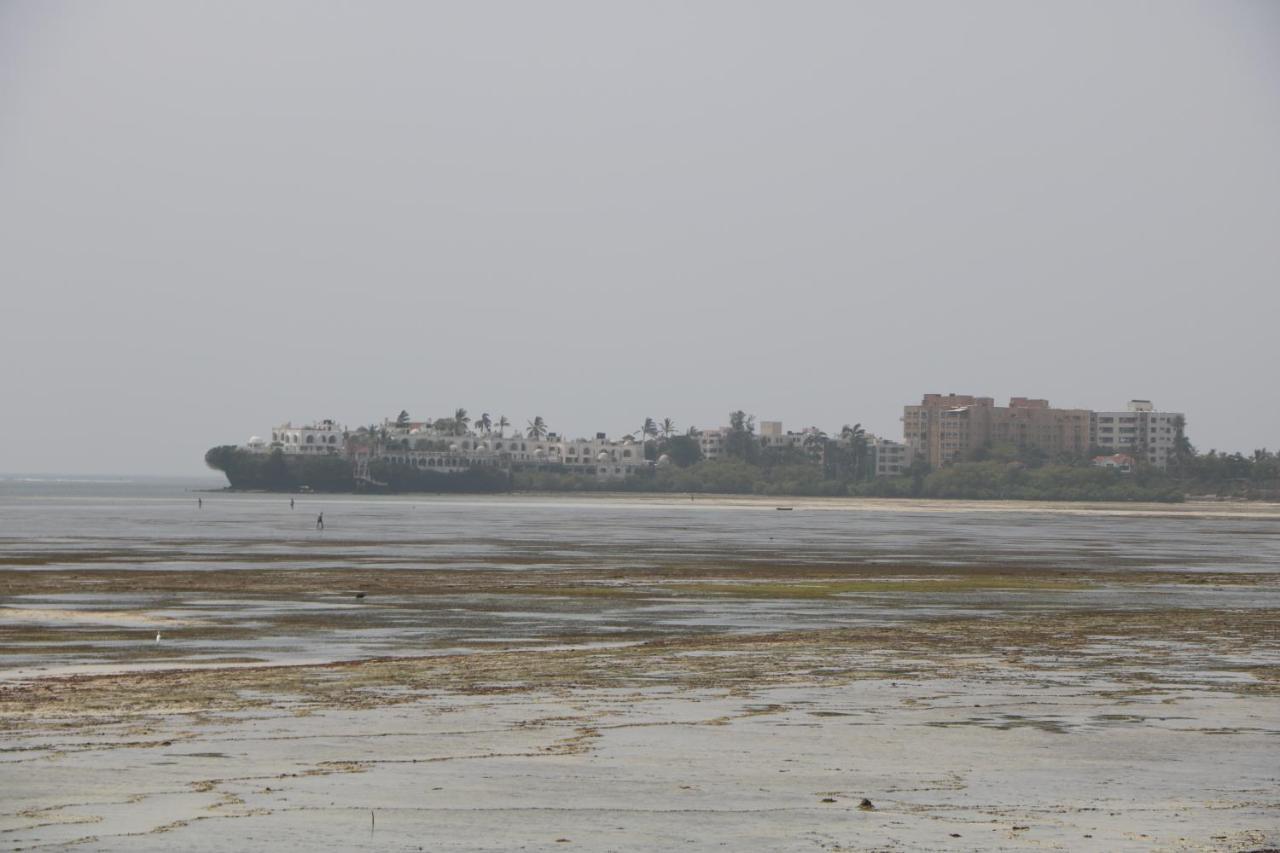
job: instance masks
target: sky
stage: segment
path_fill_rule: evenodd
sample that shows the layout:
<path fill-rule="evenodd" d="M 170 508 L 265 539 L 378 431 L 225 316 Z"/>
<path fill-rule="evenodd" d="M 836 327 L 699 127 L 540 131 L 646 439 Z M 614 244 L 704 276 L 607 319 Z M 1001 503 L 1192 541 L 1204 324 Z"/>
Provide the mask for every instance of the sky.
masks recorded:
<path fill-rule="evenodd" d="M 1280 4 L 1269 2 L 496 2 L 0 2 L 0 472 L 202 474 L 205 449 L 269 433 L 273 424 L 331 418 L 356 427 L 408 410 L 415 419 L 450 415 L 458 406 L 522 424 L 537 415 L 565 435 L 632 432 L 648 417 L 711 428 L 739 408 L 794 429 L 859 422 L 884 437 L 900 437 L 902 408 L 927 392 L 1043 397 L 1060 406 L 1116 410 L 1135 397 L 1187 414 L 1190 439 L 1201 449 L 1280 448 Z"/>

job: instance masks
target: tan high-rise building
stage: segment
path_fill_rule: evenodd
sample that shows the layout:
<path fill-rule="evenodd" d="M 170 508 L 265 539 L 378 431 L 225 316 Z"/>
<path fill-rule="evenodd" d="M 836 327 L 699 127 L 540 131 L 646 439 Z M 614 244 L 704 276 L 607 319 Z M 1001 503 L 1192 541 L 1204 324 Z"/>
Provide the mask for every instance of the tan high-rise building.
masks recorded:
<path fill-rule="evenodd" d="M 950 394 L 926 394 L 920 404 L 904 407 L 904 438 L 933 468 L 968 459 L 981 447 L 1009 443 L 1021 448 L 1036 448 L 1051 456 L 1063 452 L 1083 455 L 1090 445 L 1090 411 L 1082 409 L 1054 409 L 1047 400 L 1018 397 L 1011 398 L 1008 407 L 995 407 L 993 398 Z"/>

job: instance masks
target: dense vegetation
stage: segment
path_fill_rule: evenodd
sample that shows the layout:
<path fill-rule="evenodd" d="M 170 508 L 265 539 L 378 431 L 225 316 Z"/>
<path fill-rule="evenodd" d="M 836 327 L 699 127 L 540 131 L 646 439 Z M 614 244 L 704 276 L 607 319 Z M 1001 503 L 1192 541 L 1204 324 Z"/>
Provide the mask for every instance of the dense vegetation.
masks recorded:
<path fill-rule="evenodd" d="M 1248 455 L 1219 453 L 1213 449 L 1205 454 L 1192 453 L 1176 460 L 1170 469 L 1170 474 L 1186 494 L 1197 496 L 1213 496 L 1251 499 L 1280 500 L 1280 453 L 1259 449 Z"/>
<path fill-rule="evenodd" d="M 478 467 L 456 472 L 445 472 L 420 469 L 408 465 L 375 460 L 369 465 L 371 478 L 385 484 L 384 489 L 391 492 L 483 493 L 509 491 L 511 487 L 511 476 L 506 470 L 492 467 Z"/>
<path fill-rule="evenodd" d="M 551 470 L 516 472 L 512 483 L 517 490 L 592 490 L 816 496 L 863 496 L 976 499 L 1142 501 L 1180 501 L 1183 494 L 1177 482 L 1161 475 L 1124 475 L 1112 470 L 1083 466 L 1049 465 L 1033 469 L 1018 463 L 983 462 L 961 463 L 931 472 L 919 469 L 909 476 L 855 481 L 824 477 L 819 466 L 811 462 L 780 461 L 751 463 L 738 458 L 704 460 L 685 468 L 657 469 L 621 482 L 605 481 Z"/>
<path fill-rule="evenodd" d="M 1020 462 L 985 461 L 958 463 L 926 474 L 874 480 L 854 485 L 849 492 L 858 495 L 892 497 L 1081 501 L 1181 501 L 1184 494 L 1176 481 L 1155 471 L 1126 474 L 1113 470 L 1084 465 L 1055 464 L 1032 468 Z"/>

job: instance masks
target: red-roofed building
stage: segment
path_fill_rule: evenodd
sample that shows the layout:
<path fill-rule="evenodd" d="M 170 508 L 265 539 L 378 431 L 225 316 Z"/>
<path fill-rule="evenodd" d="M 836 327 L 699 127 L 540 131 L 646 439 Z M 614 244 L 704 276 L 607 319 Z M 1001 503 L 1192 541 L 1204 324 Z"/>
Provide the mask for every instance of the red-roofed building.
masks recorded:
<path fill-rule="evenodd" d="M 1116 454 L 1112 455 L 1103 455 L 1097 456 L 1092 459 L 1093 466 L 1117 470 L 1122 473 L 1128 473 L 1132 472 L 1136 464 L 1134 458 L 1126 454 Z"/>

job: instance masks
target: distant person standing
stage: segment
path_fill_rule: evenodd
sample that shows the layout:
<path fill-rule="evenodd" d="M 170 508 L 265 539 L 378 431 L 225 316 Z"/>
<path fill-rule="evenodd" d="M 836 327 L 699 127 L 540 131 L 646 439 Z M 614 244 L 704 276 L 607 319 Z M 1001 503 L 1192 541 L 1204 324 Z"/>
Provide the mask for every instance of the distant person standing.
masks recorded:
<path fill-rule="evenodd" d="M 290 508 L 293 509 L 294 507 L 295 502 L 293 498 L 291 498 L 290 501 Z"/>
<path fill-rule="evenodd" d="M 324 526 L 323 513 L 321 512 L 317 518 L 316 525 L 316 529 L 323 530 Z"/>
<path fill-rule="evenodd" d="M 198 508 L 202 508 L 203 503 L 202 498 L 198 498 Z"/>

